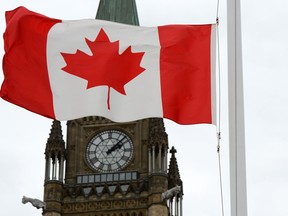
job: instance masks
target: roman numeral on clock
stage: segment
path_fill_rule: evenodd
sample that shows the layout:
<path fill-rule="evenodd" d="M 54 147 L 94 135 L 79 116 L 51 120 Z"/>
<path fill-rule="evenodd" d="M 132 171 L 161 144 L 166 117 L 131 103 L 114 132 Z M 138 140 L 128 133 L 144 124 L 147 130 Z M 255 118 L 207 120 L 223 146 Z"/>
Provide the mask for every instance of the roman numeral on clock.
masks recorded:
<path fill-rule="evenodd" d="M 131 152 L 131 148 L 126 148 L 125 147 L 124 152 Z"/>
<path fill-rule="evenodd" d="M 124 155 L 123 155 L 121 159 L 125 161 L 129 160 L 129 157 L 128 157 Z"/>

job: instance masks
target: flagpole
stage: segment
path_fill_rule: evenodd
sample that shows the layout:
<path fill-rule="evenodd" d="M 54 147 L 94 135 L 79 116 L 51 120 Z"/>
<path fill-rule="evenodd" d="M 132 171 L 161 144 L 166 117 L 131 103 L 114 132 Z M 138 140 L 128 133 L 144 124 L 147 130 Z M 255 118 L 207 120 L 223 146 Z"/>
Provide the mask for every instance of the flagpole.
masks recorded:
<path fill-rule="evenodd" d="M 245 145 L 245 134 L 244 111 L 243 83 L 242 66 L 242 55 L 241 32 L 241 9 L 240 0 L 227 0 L 228 40 L 228 86 L 229 94 L 228 92 L 229 108 L 229 126 L 230 160 L 230 189 L 231 211 L 231 216 L 247 216 L 246 168 Z"/>

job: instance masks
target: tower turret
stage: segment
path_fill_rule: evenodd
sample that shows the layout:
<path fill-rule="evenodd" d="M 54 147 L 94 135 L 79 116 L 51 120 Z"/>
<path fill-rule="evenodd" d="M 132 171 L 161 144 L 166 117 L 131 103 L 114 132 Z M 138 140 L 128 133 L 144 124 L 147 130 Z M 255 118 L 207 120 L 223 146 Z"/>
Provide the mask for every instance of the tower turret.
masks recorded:
<path fill-rule="evenodd" d="M 63 139 L 61 124 L 58 120 L 54 120 L 52 124 L 51 131 L 46 145 L 45 154 L 46 163 L 45 170 L 44 196 L 44 202 L 46 203 L 46 207 L 43 212 L 44 216 L 61 216 L 61 202 L 63 185 L 64 169 L 64 164 L 66 157 L 65 143 Z"/>
<path fill-rule="evenodd" d="M 63 182 L 64 161 L 66 153 L 65 148 L 65 143 L 63 139 L 62 130 L 60 121 L 54 120 L 52 124 L 51 131 L 49 137 L 47 141 L 45 152 L 46 164 L 45 178 L 45 182 L 51 180 L 57 180 Z"/>
<path fill-rule="evenodd" d="M 168 189 L 167 162 L 168 138 L 167 134 L 165 130 L 163 119 L 159 118 L 150 118 L 150 132 L 148 148 L 148 159 L 149 181 L 150 189 L 149 202 L 149 206 L 148 215 L 154 216 L 161 215 L 165 216 L 168 215 L 168 211 L 167 207 L 165 203 L 162 199 L 162 193 Z"/>
<path fill-rule="evenodd" d="M 183 194 L 184 196 L 183 189 L 183 183 L 180 177 L 180 174 L 177 161 L 175 154 L 178 152 L 176 150 L 173 145 L 170 151 L 171 155 L 168 172 L 168 189 L 173 192 L 171 197 L 166 201 L 168 201 L 169 211 L 169 215 L 183 216 L 182 206 Z"/>

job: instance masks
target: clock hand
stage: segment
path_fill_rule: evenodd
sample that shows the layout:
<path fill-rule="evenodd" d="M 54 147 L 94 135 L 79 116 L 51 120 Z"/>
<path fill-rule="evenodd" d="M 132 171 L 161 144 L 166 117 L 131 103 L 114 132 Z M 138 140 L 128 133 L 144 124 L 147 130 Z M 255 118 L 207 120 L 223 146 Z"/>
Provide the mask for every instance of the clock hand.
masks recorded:
<path fill-rule="evenodd" d="M 109 149 L 106 153 L 108 155 L 114 151 L 118 148 L 118 149 L 122 147 L 120 146 L 124 145 L 119 143 L 120 141 L 119 142 Z"/>
<path fill-rule="evenodd" d="M 110 154 L 117 149 L 120 149 L 123 145 L 124 143 L 121 142 L 127 137 L 124 137 L 120 140 L 105 153 L 108 155 Z"/>

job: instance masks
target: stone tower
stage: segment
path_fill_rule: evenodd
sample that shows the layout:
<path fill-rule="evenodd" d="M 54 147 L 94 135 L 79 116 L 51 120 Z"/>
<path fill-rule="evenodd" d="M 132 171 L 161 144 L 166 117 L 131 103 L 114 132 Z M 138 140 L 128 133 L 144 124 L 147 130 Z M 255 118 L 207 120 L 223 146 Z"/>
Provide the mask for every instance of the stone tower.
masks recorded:
<path fill-rule="evenodd" d="M 162 193 L 168 190 L 170 186 L 174 186 L 174 180 L 179 182 L 180 177 L 178 169 L 171 168 L 171 173 L 167 168 L 168 139 L 162 118 L 153 118 L 123 123 L 116 123 L 102 117 L 91 116 L 67 121 L 67 133 L 66 146 L 63 139 L 60 121 L 53 121 L 50 135 L 48 139 L 45 152 L 46 160 L 46 165 L 44 191 L 44 200 L 46 207 L 43 211 L 43 216 L 170 216 L 169 201 L 162 200 Z M 135 0 L 100 0 L 99 6 L 96 18 L 135 25 L 139 24 Z M 175 167 L 175 163 L 170 161 L 170 166 Z M 173 175 L 178 171 L 178 176 Z"/>
<path fill-rule="evenodd" d="M 167 159 L 168 143 L 167 136 L 162 119 L 154 118 L 147 119 L 125 123 L 116 123 L 104 118 L 98 117 L 87 117 L 67 122 L 67 143 L 65 149 L 61 129 L 60 122 L 56 121 L 53 122 L 50 135 L 48 139 L 45 153 L 46 157 L 46 165 L 44 195 L 44 201 L 46 204 L 46 208 L 43 212 L 43 216 L 97 216 L 160 216 L 158 215 L 168 216 L 168 206 L 161 198 L 162 193 L 168 190 L 168 180 Z M 66 165 L 65 173 L 63 169 L 64 161 Z M 65 180 L 61 177 L 65 176 Z"/>

